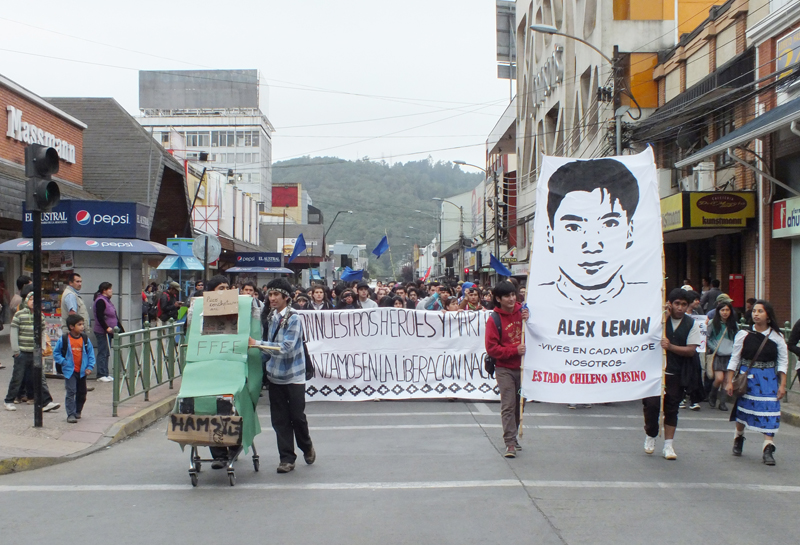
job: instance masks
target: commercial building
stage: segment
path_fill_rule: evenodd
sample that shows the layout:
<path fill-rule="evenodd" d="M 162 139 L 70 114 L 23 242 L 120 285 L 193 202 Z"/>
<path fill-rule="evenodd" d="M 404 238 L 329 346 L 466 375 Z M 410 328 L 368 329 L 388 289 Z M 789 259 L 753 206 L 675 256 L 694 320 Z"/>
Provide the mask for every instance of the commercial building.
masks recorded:
<path fill-rule="evenodd" d="M 698 15 L 704 19 L 714 1 L 673 0 L 582 0 L 573 3 L 560 0 L 517 0 L 516 5 L 515 28 L 516 104 L 515 127 L 516 165 L 504 158 L 502 139 L 492 138 L 487 143 L 487 171 L 501 170 L 509 175 L 509 184 L 501 188 L 507 193 L 505 218 L 511 231 L 516 225 L 516 240 L 509 240 L 508 255 L 515 245 L 516 259 L 508 262 L 513 273 L 527 273 L 536 199 L 536 184 L 544 155 L 590 158 L 612 155 L 617 152 L 615 134 L 616 122 L 621 123 L 621 150 L 631 149 L 630 130 L 633 119 L 644 120 L 659 106 L 659 89 L 652 72 L 659 61 L 658 52 L 673 47 L 681 34 L 694 28 Z M 558 34 L 531 30 L 531 25 L 547 25 Z M 504 135 L 511 126 L 504 123 L 491 134 Z"/>
<path fill-rule="evenodd" d="M 274 128 L 267 117 L 267 91 L 265 82 L 257 70 L 181 70 L 175 71 L 139 71 L 139 106 L 141 115 L 137 120 L 151 132 L 158 141 L 173 152 L 178 159 L 203 160 L 216 170 L 230 175 L 236 186 L 246 193 L 253 195 L 263 211 L 271 210 L 271 187 L 272 135 Z"/>
<path fill-rule="evenodd" d="M 675 162 L 675 167 L 681 169 L 709 162 L 732 161 L 736 166 L 737 183 L 740 175 L 756 192 L 756 217 L 746 235 L 745 256 L 746 265 L 744 270 L 747 296 L 766 298 L 772 302 L 780 321 L 795 319 L 800 313 L 800 239 L 796 230 L 800 187 L 800 74 L 798 62 L 800 51 L 800 3 L 765 0 L 761 2 L 750 2 L 746 28 L 741 38 L 753 52 L 754 80 L 745 98 L 737 102 L 743 115 L 735 120 L 729 132 L 718 135 L 703 146 Z"/>

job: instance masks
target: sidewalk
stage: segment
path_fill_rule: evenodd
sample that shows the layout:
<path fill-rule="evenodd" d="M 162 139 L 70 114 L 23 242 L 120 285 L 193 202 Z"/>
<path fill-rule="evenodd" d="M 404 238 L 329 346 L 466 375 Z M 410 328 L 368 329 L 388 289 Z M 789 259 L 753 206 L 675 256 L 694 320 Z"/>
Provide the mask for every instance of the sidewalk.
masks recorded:
<path fill-rule="evenodd" d="M 81 420 L 76 424 L 66 423 L 64 380 L 48 378 L 47 383 L 54 401 L 61 404 L 60 408 L 43 414 L 43 428 L 34 428 L 34 408 L 32 404 L 17 404 L 17 411 L 7 411 L 0 407 L 0 475 L 56 464 L 83 456 L 108 446 L 137 432 L 170 412 L 176 395 L 180 387 L 180 378 L 174 382 L 174 390 L 165 384 L 150 392 L 150 401 L 145 402 L 143 394 L 122 404 L 118 408 L 119 417 L 112 417 L 112 383 L 105 383 L 89 380 L 87 385 L 96 387 L 94 391 L 88 392 Z M 0 335 L 0 362 L 7 367 L 0 369 L 0 390 L 5 398 L 13 366 L 7 327 Z"/>

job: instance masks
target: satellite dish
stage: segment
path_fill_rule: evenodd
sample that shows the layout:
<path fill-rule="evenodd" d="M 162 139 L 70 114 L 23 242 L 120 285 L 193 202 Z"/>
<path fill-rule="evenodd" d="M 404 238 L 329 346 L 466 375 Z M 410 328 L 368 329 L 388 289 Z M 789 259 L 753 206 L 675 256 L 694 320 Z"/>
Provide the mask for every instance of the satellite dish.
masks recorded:
<path fill-rule="evenodd" d="M 208 254 L 207 256 L 208 262 L 213 262 L 217 260 L 221 253 L 221 245 L 219 239 L 213 235 L 206 234 L 196 237 L 193 242 L 192 252 L 195 257 L 202 262 L 206 259 L 205 253 L 206 245 L 208 245 Z"/>

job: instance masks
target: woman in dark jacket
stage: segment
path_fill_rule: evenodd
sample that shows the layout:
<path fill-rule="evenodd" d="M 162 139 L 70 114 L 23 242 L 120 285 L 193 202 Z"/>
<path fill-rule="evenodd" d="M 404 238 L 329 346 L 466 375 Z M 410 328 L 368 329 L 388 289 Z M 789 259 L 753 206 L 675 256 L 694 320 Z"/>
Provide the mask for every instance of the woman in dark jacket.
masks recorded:
<path fill-rule="evenodd" d="M 330 310 L 334 308 L 331 302 L 329 293 L 326 287 L 322 285 L 315 285 L 311 291 L 311 300 L 308 306 L 308 310 Z"/>
<path fill-rule="evenodd" d="M 707 329 L 706 362 L 708 371 L 713 372 L 714 379 L 711 392 L 709 396 L 709 404 L 712 409 L 718 403 L 719 410 L 724 411 L 729 410 L 726 404 L 727 396 L 723 388 L 724 379 L 733 349 L 733 344 L 738 330 L 736 313 L 730 303 L 720 303 L 716 308 L 715 314 Z M 713 369 L 708 369 L 709 365 Z"/>

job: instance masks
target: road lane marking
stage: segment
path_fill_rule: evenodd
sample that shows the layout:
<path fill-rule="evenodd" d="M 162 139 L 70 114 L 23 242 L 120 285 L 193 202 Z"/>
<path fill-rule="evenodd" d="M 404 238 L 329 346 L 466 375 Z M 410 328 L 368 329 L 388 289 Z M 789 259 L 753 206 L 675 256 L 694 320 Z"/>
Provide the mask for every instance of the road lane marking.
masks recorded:
<path fill-rule="evenodd" d="M 473 403 L 474 406 L 478 414 L 482 415 L 499 416 L 499 413 L 496 413 L 491 410 L 486 403 Z"/>
<path fill-rule="evenodd" d="M 368 425 L 317 426 L 310 427 L 309 431 L 357 431 L 410 429 L 415 430 L 451 428 L 502 428 L 502 424 L 498 423 L 483 424 L 475 423 L 426 424 Z M 523 424 L 523 428 L 527 430 L 568 430 L 621 431 L 643 431 L 642 427 L 616 426 L 580 426 L 558 425 L 539 425 Z M 679 428 L 679 432 L 699 433 L 731 433 L 731 428 L 716 429 L 702 428 Z"/>
<path fill-rule="evenodd" d="M 485 404 L 475 404 L 477 408 L 481 405 L 485 410 L 478 409 L 475 413 L 461 411 L 425 412 L 389 412 L 381 413 L 377 412 L 367 413 L 330 413 L 326 414 L 306 413 L 307 418 L 346 418 L 369 417 L 410 417 L 419 416 L 423 417 L 438 416 L 473 416 L 500 417 L 500 412 L 494 412 Z M 601 414 L 569 413 L 532 413 L 526 412 L 524 417 L 535 418 L 548 418 L 552 417 L 571 418 L 596 418 L 629 419 L 642 420 L 642 414 L 630 415 Z M 713 421 L 728 422 L 727 413 L 718 417 L 679 416 L 681 421 Z M 263 412 L 258 414 L 262 418 L 269 418 L 269 412 Z"/>
<path fill-rule="evenodd" d="M 363 482 L 271 484 L 267 483 L 245 483 L 230 487 L 227 482 L 202 484 L 200 489 L 228 490 L 307 491 L 408 490 L 429 490 L 479 488 L 532 488 L 611 489 L 628 489 L 717 490 L 800 494 L 800 486 L 733 483 L 663 482 L 621 481 L 551 481 L 499 479 L 489 480 L 407 482 Z M 182 484 L 64 485 L 0 485 L 0 493 L 47 493 L 70 492 L 164 492 L 193 490 L 190 483 Z"/>

